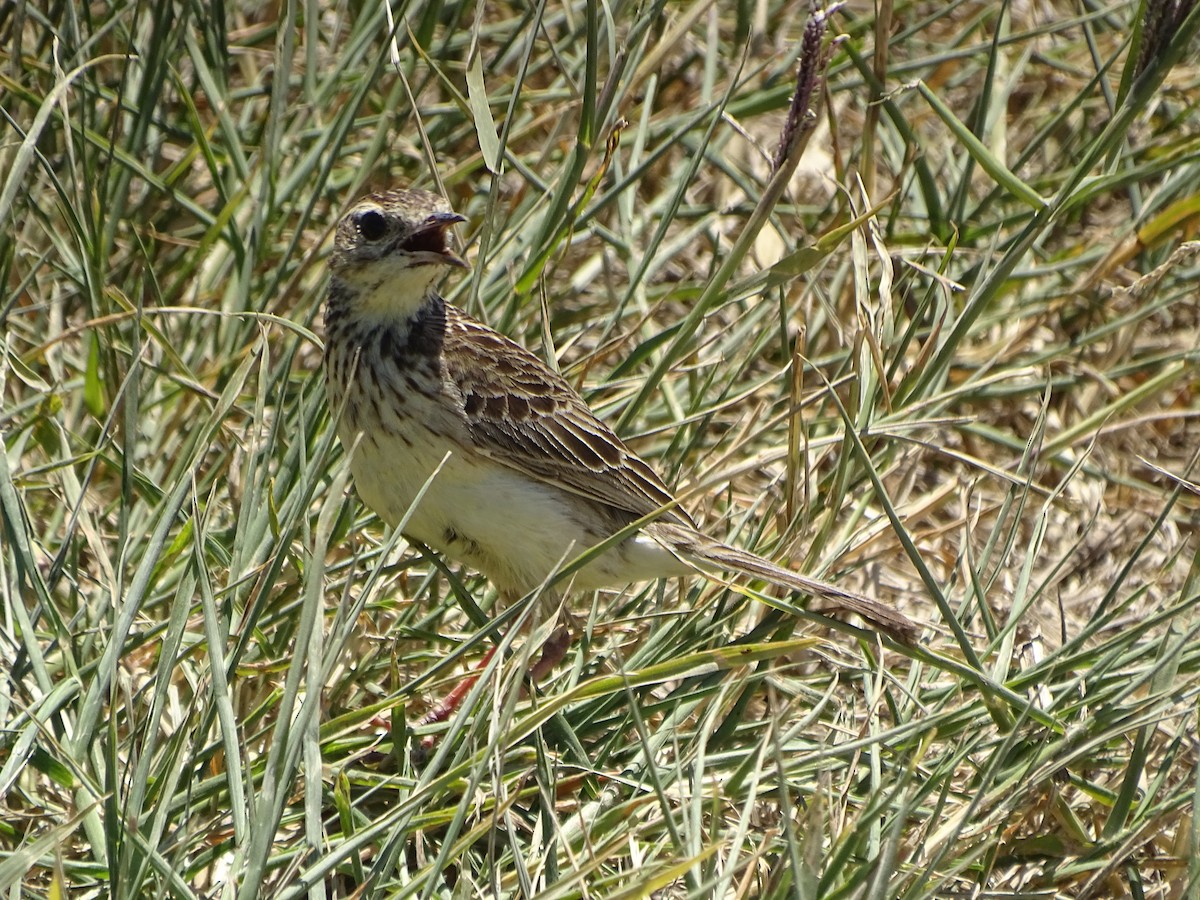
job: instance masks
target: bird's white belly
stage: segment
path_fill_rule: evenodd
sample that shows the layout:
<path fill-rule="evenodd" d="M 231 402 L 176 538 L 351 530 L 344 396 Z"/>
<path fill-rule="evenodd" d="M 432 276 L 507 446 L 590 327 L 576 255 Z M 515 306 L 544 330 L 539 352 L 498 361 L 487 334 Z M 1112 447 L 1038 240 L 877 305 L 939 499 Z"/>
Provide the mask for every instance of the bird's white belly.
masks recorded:
<path fill-rule="evenodd" d="M 591 515 L 585 500 L 485 458 L 447 450 L 453 445 L 423 429 L 410 429 L 402 446 L 399 436 L 375 433 L 358 438 L 351 464 L 357 490 L 364 502 L 392 526 L 402 526 L 403 533 L 483 573 L 501 593 L 519 596 L 541 586 L 550 575 L 608 536 L 599 516 Z M 597 558 L 569 579 L 576 588 L 588 590 L 684 573 L 691 570 L 652 538 L 638 534 Z M 424 486 L 426 492 L 413 504 Z"/>

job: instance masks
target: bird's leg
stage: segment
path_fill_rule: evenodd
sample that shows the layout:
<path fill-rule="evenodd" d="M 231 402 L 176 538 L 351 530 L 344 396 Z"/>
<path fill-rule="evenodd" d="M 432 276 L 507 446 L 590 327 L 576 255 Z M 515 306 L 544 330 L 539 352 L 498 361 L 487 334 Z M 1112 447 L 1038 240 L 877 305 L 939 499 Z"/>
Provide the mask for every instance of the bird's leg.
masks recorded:
<path fill-rule="evenodd" d="M 543 643 L 539 657 L 531 667 L 529 673 L 530 681 L 535 684 L 545 678 L 562 660 L 569 649 L 573 639 L 571 626 L 573 617 L 563 608 L 558 615 L 567 621 L 560 623 L 551 633 L 548 639 Z M 445 722 L 457 709 L 477 681 L 481 672 L 491 661 L 499 645 L 493 645 L 468 676 L 463 679 L 434 707 L 419 720 L 418 727 Z M 424 742 L 432 746 L 433 739 L 430 735 Z"/>
<path fill-rule="evenodd" d="M 576 618 L 562 601 L 562 596 L 558 592 L 544 591 L 539 598 L 541 614 L 547 618 L 553 617 L 557 624 L 541 647 L 540 655 L 530 668 L 529 679 L 532 684 L 538 684 L 561 662 L 569 650 L 575 635 L 582 631 Z"/>
<path fill-rule="evenodd" d="M 479 674 L 489 663 L 500 645 L 493 645 L 475 667 L 474 672 L 463 679 L 446 695 L 440 703 L 425 714 L 418 723 L 419 726 L 437 724 L 445 721 L 453 714 L 479 678 Z"/>
<path fill-rule="evenodd" d="M 569 649 L 573 639 L 571 631 L 567 624 L 559 624 L 542 646 L 540 656 L 530 669 L 530 680 L 535 684 L 542 680 L 564 657 Z"/>

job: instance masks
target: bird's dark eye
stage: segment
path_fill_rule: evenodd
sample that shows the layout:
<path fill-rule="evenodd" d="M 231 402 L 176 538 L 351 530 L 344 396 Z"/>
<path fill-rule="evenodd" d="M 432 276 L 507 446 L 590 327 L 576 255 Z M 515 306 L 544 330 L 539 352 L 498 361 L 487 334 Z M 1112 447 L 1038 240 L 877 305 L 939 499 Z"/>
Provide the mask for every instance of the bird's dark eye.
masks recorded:
<path fill-rule="evenodd" d="M 385 217 L 379 212 L 375 210 L 368 210 L 359 214 L 356 219 L 357 228 L 361 236 L 368 241 L 377 241 L 384 237 L 387 232 L 387 223 Z"/>

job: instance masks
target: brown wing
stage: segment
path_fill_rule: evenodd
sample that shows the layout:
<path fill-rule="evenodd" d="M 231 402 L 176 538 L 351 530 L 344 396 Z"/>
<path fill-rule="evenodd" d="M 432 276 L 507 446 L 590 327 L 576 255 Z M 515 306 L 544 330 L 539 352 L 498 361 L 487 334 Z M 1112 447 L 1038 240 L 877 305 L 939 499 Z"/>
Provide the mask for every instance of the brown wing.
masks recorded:
<path fill-rule="evenodd" d="M 447 375 L 461 393 L 464 413 L 476 447 L 493 460 L 583 497 L 628 513 L 631 520 L 650 514 L 673 502 L 674 498 L 655 472 L 600 421 L 565 380 L 530 352 L 447 303 L 443 358 Z M 661 520 L 695 527 L 685 511 L 677 507 L 663 514 Z"/>

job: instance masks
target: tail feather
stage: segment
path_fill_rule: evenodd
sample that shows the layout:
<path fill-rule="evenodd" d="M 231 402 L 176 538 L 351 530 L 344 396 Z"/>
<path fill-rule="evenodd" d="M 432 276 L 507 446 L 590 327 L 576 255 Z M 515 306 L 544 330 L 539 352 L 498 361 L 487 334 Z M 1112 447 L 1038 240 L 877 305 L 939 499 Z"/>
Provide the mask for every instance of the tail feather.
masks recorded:
<path fill-rule="evenodd" d="M 715 541 L 697 533 L 688 536 L 692 540 L 680 540 L 678 534 L 671 543 L 680 554 L 699 569 L 716 567 L 763 579 L 786 589 L 808 594 L 828 605 L 821 612 L 850 612 L 858 615 L 873 627 L 905 645 L 915 645 L 919 631 L 916 625 L 899 611 L 885 604 L 817 579 L 781 567 L 749 552 Z"/>

